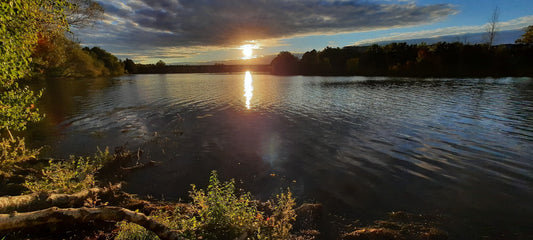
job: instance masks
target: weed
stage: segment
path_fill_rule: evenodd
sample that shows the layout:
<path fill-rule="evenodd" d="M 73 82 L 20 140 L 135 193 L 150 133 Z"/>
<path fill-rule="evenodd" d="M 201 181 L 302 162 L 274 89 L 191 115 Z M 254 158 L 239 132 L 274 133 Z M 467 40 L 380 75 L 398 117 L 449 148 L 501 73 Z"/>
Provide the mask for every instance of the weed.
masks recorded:
<path fill-rule="evenodd" d="M 28 160 L 36 158 L 39 153 L 39 149 L 27 149 L 23 138 L 19 138 L 13 139 L 2 138 L 0 142 L 0 174 L 7 176 L 12 175 L 14 171 L 20 169 L 19 164 Z"/>

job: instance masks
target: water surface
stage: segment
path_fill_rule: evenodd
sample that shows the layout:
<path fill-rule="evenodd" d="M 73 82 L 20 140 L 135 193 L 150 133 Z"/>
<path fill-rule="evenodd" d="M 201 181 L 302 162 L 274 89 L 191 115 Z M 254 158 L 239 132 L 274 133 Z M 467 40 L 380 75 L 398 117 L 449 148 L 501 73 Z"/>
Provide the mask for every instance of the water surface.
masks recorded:
<path fill-rule="evenodd" d="M 241 181 L 239 185 L 265 200 L 282 187 L 290 187 L 300 202 L 321 202 L 329 210 L 336 213 L 361 218 L 380 216 L 388 211 L 399 210 L 430 214 L 443 213 L 452 217 L 462 228 L 461 233 L 451 233 L 464 238 L 483 236 L 487 232 L 525 232 L 533 223 L 533 78 L 476 79 L 409 79 L 378 77 L 284 77 L 245 73 L 222 75 L 196 74 L 152 75 L 136 75 L 107 79 L 51 80 L 41 85 L 46 88 L 42 108 L 47 115 L 46 120 L 32 130 L 30 138 L 36 144 L 49 144 L 46 153 L 57 158 L 73 154 L 93 154 L 98 146 L 111 148 L 125 144 L 132 150 L 143 149 L 143 161 L 162 161 L 161 165 L 140 170 L 128 176 L 127 192 L 167 199 L 186 198 L 191 183 L 205 186 L 210 170 L 218 170 L 223 179 L 234 178 Z"/>

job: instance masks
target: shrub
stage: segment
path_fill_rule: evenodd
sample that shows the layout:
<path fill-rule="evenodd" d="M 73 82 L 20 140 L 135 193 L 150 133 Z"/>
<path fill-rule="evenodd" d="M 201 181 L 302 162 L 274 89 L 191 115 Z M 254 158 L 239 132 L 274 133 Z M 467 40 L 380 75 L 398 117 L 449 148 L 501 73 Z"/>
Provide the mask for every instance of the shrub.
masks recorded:
<path fill-rule="evenodd" d="M 87 157 L 77 157 L 71 156 L 69 160 L 63 161 L 49 161 L 49 165 L 42 170 L 42 176 L 40 179 L 30 175 L 30 179 L 25 182 L 24 186 L 31 192 L 37 193 L 42 192 L 65 193 L 73 193 L 96 186 L 95 175 L 104 165 L 113 159 L 107 148 L 103 151 L 98 150 L 98 151 L 93 158 Z"/>
<path fill-rule="evenodd" d="M 220 182 L 215 171 L 211 173 L 209 184 L 206 190 L 198 189 L 193 184 L 190 194 L 192 201 L 188 208 L 182 209 L 176 207 L 174 211 L 159 211 L 149 217 L 166 225 L 170 228 L 179 232 L 184 237 L 190 239 L 289 239 L 293 236 L 289 233 L 292 228 L 291 222 L 295 219 L 296 214 L 293 208 L 295 203 L 292 194 L 289 190 L 276 196 L 276 200 L 271 200 L 266 203 L 272 214 L 268 215 L 258 210 L 257 206 L 258 202 L 251 199 L 250 193 L 235 195 L 235 181 Z M 143 228 L 133 223 L 118 223 L 119 231 L 116 239 L 158 239 L 155 235 L 151 235 Z"/>
<path fill-rule="evenodd" d="M 209 239 L 219 238 L 220 239 L 230 239 L 237 238 L 244 234 L 250 234 L 260 227 L 261 214 L 252 200 L 249 193 L 245 193 L 239 196 L 235 195 L 234 179 L 223 183 L 218 180 L 216 172 L 214 170 L 211 175 L 207 191 L 199 190 L 193 185 L 190 195 L 193 200 L 193 206 L 198 216 L 191 217 L 187 225 L 191 229 L 185 229 L 186 232 L 190 231 Z"/>
<path fill-rule="evenodd" d="M 276 201 L 270 200 L 269 203 L 273 210 L 273 214 L 268 218 L 264 221 L 261 231 L 262 233 L 257 235 L 259 239 L 289 239 L 291 235 L 290 232 L 292 228 L 291 222 L 295 220 L 296 216 L 295 209 L 294 211 L 295 201 L 291 192 L 287 190 L 287 193 L 281 193 L 276 196 Z"/>

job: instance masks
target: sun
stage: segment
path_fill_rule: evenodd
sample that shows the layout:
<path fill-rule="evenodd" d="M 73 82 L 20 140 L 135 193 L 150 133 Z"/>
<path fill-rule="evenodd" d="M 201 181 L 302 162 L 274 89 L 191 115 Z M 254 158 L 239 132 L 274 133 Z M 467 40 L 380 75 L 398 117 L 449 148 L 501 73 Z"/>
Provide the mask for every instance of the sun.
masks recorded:
<path fill-rule="evenodd" d="M 241 45 L 240 49 L 242 49 L 243 57 L 244 55 L 243 59 L 249 59 L 253 58 L 253 49 L 257 47 L 256 46 L 251 44 Z"/>
<path fill-rule="evenodd" d="M 242 51 L 244 56 L 244 57 L 249 58 L 251 58 L 253 54 L 253 49 L 250 47 L 245 47 L 245 49 L 244 47 Z"/>

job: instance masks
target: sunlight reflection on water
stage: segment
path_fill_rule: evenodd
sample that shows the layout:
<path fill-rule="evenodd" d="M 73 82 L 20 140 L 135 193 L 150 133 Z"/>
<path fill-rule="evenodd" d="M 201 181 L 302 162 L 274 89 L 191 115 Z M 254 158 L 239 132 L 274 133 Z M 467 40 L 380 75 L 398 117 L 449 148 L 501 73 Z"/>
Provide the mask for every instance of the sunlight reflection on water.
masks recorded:
<path fill-rule="evenodd" d="M 252 84 L 253 80 L 250 71 L 246 71 L 245 75 L 244 84 L 244 90 L 245 94 L 244 95 L 246 98 L 246 108 L 249 109 L 250 109 L 250 102 L 253 96 L 253 91 L 254 89 Z"/>

